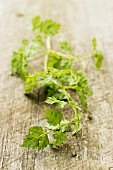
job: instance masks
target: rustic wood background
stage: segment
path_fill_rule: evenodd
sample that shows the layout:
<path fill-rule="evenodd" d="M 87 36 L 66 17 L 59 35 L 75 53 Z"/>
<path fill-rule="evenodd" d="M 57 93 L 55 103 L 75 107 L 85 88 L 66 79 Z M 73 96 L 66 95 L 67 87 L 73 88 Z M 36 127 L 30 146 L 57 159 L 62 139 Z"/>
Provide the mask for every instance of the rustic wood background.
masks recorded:
<path fill-rule="evenodd" d="M 113 170 L 113 0 L 8 0 L 0 0 L 0 166 L 1 170 Z M 39 152 L 35 149 L 34 151 L 26 149 L 20 147 L 23 138 L 28 131 L 28 128 L 34 125 L 43 125 L 45 120 L 44 119 L 43 110 L 45 106 L 40 105 L 32 100 L 30 100 L 23 95 L 23 85 L 20 79 L 15 77 L 10 77 L 10 60 L 13 50 L 17 49 L 20 45 L 21 40 L 24 38 L 32 38 L 31 27 L 31 19 L 36 15 L 41 15 L 43 19 L 46 18 L 50 18 L 54 19 L 62 24 L 61 34 L 53 40 L 54 48 L 55 46 L 56 40 L 68 39 L 72 42 L 75 52 L 80 55 L 87 54 L 91 51 L 91 38 L 96 37 L 98 41 L 98 45 L 105 57 L 103 67 L 101 71 L 97 71 L 93 65 L 92 60 L 88 60 L 83 63 L 84 71 L 88 74 L 90 85 L 94 93 L 92 97 L 88 99 L 89 101 L 89 107 L 83 122 L 84 127 L 78 135 L 68 140 L 67 143 L 57 150 L 53 150 L 49 148 Z M 88 120 L 88 113 L 92 113 L 92 120 Z M 31 61 L 31 67 L 36 62 Z M 40 60 L 43 61 L 43 56 Z"/>

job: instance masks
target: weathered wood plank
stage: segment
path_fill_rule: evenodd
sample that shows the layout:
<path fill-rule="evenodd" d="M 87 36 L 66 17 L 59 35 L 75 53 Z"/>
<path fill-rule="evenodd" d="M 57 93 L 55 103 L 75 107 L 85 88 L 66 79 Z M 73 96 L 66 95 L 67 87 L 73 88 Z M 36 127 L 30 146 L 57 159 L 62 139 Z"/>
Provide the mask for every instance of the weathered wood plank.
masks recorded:
<path fill-rule="evenodd" d="M 113 66 L 113 23 L 113 1 L 111 0 L 85 0 L 64 0 L 60 1 L 56 0 L 48 1 L 50 0 L 9 0 L 0 0 L 0 41 L 1 39 L 0 48 L 0 135 L 0 166 L 1 170 L 69 170 L 112 170 L 113 166 Z M 56 36 L 57 40 L 68 39 L 73 43 L 76 54 L 87 54 L 91 48 L 91 38 L 96 36 L 100 47 L 105 55 L 103 69 L 99 72 L 95 69 L 92 63 L 88 65 L 89 61 L 84 61 L 84 71 L 88 73 L 90 84 L 93 90 L 94 94 L 89 100 L 89 107 L 88 111 L 92 113 L 93 120 L 89 121 L 86 113 L 84 123 L 84 127 L 78 135 L 68 140 L 66 145 L 62 146 L 59 150 L 55 151 L 48 148 L 44 151 L 30 150 L 24 149 L 20 147 L 23 138 L 27 132 L 29 127 L 35 124 L 44 124 L 44 120 L 43 111 L 45 106 L 39 105 L 35 102 L 30 100 L 23 95 L 23 85 L 20 79 L 10 76 L 10 60 L 12 51 L 19 47 L 22 38 L 30 38 L 32 37 L 30 24 L 31 18 L 36 15 L 40 15 L 44 18 L 48 17 L 56 20 L 63 24 L 60 36 Z M 43 57 L 41 61 L 43 64 Z M 55 39 L 53 43 L 56 43 Z"/>

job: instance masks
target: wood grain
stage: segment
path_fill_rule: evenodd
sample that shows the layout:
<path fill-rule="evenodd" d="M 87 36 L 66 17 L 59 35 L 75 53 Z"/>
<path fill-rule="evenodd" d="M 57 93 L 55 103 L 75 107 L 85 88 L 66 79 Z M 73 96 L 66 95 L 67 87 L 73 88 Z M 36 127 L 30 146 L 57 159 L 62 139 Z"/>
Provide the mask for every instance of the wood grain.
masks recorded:
<path fill-rule="evenodd" d="M 62 0 L 16 0 L 0 0 L 0 57 L 0 166 L 1 170 L 113 170 L 113 0 Z M 36 15 L 40 15 L 44 18 L 50 18 L 54 19 L 62 24 L 61 34 L 55 38 L 58 40 L 68 39 L 72 42 L 75 53 L 81 55 L 90 53 L 91 47 L 91 38 L 96 37 L 98 41 L 98 46 L 103 52 L 105 57 L 103 67 L 100 72 L 95 69 L 91 60 L 86 61 L 83 63 L 84 71 L 88 74 L 89 82 L 94 94 L 89 100 L 89 104 L 88 113 L 86 112 L 84 122 L 83 120 L 84 127 L 80 133 L 75 137 L 69 138 L 66 144 L 56 151 L 49 148 L 39 152 L 37 150 L 31 151 L 33 150 L 24 149 L 20 147 L 23 138 L 28 131 L 28 128 L 34 125 L 44 125 L 45 122 L 43 112 L 45 105 L 40 105 L 34 101 L 29 99 L 23 95 L 23 85 L 20 79 L 10 76 L 10 60 L 13 50 L 17 49 L 20 45 L 21 40 L 24 38 L 32 39 L 31 26 L 31 18 Z M 90 112 L 93 118 L 92 121 L 88 120 L 88 114 Z M 53 40 L 53 47 L 56 48 L 56 40 Z M 43 56 L 40 60 L 42 67 L 43 61 Z M 31 67 L 34 62 L 31 61 Z"/>

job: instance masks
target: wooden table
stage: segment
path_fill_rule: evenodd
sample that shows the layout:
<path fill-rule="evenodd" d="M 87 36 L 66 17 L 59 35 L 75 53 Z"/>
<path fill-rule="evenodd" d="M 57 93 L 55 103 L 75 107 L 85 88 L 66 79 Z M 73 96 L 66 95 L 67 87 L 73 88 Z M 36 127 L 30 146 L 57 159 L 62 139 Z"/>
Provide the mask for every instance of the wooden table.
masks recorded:
<path fill-rule="evenodd" d="M 0 166 L 1 170 L 113 170 L 113 0 L 38 0 L 0 0 Z M 85 61 L 83 65 L 84 72 L 88 74 L 89 82 L 94 94 L 91 98 L 88 98 L 89 104 L 88 112 L 92 114 L 92 120 L 88 120 L 88 113 L 85 112 L 84 127 L 78 135 L 69 139 L 66 144 L 56 151 L 48 148 L 43 151 L 31 150 L 25 149 L 20 147 L 24 136 L 28 133 L 28 129 L 33 125 L 43 125 L 45 120 L 43 112 L 45 105 L 41 106 L 36 102 L 27 98 L 23 94 L 23 84 L 19 78 L 13 77 L 10 76 L 10 60 L 12 55 L 12 51 L 16 50 L 20 45 L 21 40 L 24 38 L 32 39 L 31 26 L 31 19 L 36 15 L 40 15 L 43 19 L 48 18 L 54 19 L 62 24 L 61 34 L 58 35 L 53 41 L 53 46 L 56 47 L 56 40 L 60 40 L 67 39 L 71 41 L 75 52 L 78 55 L 88 54 L 91 50 L 91 41 L 92 37 L 96 37 L 98 42 L 98 46 L 104 54 L 105 58 L 104 59 L 103 67 L 101 71 L 96 70 L 91 60 Z M 43 56 L 40 60 L 43 62 Z"/>

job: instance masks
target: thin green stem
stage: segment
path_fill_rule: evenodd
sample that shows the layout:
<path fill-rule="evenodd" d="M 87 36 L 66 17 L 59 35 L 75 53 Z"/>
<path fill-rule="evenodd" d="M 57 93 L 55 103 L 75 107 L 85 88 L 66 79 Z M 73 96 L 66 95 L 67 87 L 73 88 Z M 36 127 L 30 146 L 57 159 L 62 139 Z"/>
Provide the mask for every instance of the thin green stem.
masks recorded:
<path fill-rule="evenodd" d="M 45 73 L 47 71 L 47 67 L 48 59 L 50 51 L 51 45 L 50 41 L 50 37 L 47 37 L 46 41 L 47 49 L 44 61 L 44 67 Z"/>
<path fill-rule="evenodd" d="M 52 50 L 49 51 L 56 56 L 60 56 L 64 58 L 69 59 L 79 60 L 80 59 L 76 56 L 69 55 L 59 52 Z"/>
<path fill-rule="evenodd" d="M 50 49 L 50 53 L 54 54 L 56 56 L 60 56 L 67 59 L 74 59 L 76 61 L 81 62 L 83 60 L 93 57 L 92 53 L 88 55 L 82 57 L 72 56 L 74 55 L 69 55 L 59 52 L 55 51 Z"/>
<path fill-rule="evenodd" d="M 95 56 L 92 55 L 92 52 L 91 54 L 81 57 L 80 60 L 84 60 Z"/>
<path fill-rule="evenodd" d="M 46 40 L 47 44 L 47 49 L 51 49 L 51 41 L 49 35 L 47 38 L 47 42 Z"/>
<path fill-rule="evenodd" d="M 71 89 L 75 90 L 76 86 L 64 86 L 65 89 Z"/>

